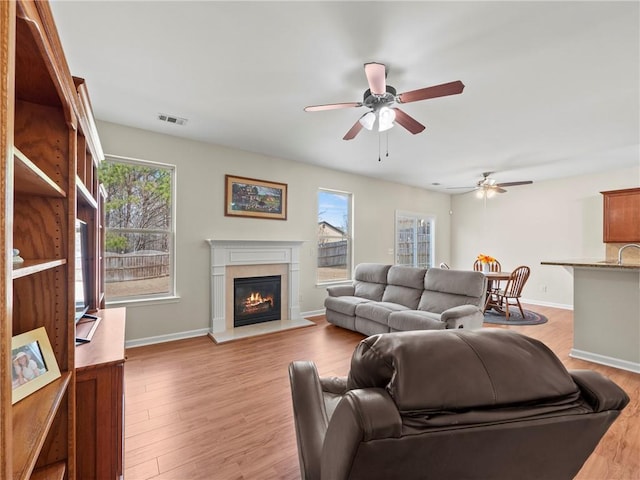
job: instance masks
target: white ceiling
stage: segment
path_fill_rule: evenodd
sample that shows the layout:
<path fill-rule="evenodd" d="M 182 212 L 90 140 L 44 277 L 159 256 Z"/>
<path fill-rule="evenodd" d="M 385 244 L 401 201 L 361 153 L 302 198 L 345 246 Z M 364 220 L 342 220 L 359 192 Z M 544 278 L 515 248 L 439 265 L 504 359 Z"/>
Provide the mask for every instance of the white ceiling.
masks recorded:
<path fill-rule="evenodd" d="M 494 171 L 497 182 L 552 179 L 640 164 L 640 2 L 626 2 L 396 2 L 248 2 L 52 1 L 52 8 L 71 72 L 86 79 L 97 119 L 436 190 L 475 184 L 483 171 Z M 456 80 L 467 85 L 462 94 L 406 104 L 401 108 L 428 128 L 415 137 L 398 125 L 386 135 L 364 130 L 351 142 L 341 138 L 365 111 L 365 107 L 310 113 L 302 111 L 306 105 L 360 101 L 368 85 L 362 64 L 373 61 L 387 64 L 387 83 L 402 92 Z M 156 120 L 159 112 L 189 119 L 184 127 Z M 387 138 L 389 157 L 385 157 Z"/>

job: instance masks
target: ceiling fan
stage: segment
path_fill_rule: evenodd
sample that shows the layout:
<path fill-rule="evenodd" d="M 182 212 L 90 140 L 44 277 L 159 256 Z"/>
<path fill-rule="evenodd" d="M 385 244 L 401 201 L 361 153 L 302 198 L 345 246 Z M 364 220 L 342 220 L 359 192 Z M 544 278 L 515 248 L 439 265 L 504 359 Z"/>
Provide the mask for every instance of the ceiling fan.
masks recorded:
<path fill-rule="evenodd" d="M 362 102 L 352 102 L 309 106 L 305 107 L 305 111 L 309 112 L 365 106 L 370 109 L 351 128 L 342 139 L 351 140 L 364 128 L 371 131 L 377 123 L 377 130 L 381 132 L 391 128 L 395 121 L 413 134 L 421 133 L 426 127 L 420 123 L 399 108 L 392 105 L 406 103 L 462 93 L 464 85 L 460 80 L 398 94 L 395 88 L 386 84 L 386 68 L 384 64 L 372 62 L 364 64 L 365 74 L 370 87 L 364 93 Z"/>
<path fill-rule="evenodd" d="M 490 176 L 496 172 L 482 172 L 482 178 L 477 182 L 476 186 L 462 187 L 447 187 L 450 189 L 472 189 L 476 191 L 476 195 L 480 198 L 490 198 L 497 193 L 505 193 L 508 191 L 503 187 L 508 187 L 531 184 L 534 182 L 529 180 L 523 181 L 496 183 L 495 179 Z"/>

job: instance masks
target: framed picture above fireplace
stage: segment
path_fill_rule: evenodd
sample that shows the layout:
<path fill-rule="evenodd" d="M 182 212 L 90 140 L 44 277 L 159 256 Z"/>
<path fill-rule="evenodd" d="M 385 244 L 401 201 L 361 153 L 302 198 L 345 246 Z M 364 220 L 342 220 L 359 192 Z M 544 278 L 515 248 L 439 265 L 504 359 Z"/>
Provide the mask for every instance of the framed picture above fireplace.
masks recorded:
<path fill-rule="evenodd" d="M 230 216 L 285 220 L 287 219 L 287 184 L 257 179 L 225 175 L 225 215 Z"/>

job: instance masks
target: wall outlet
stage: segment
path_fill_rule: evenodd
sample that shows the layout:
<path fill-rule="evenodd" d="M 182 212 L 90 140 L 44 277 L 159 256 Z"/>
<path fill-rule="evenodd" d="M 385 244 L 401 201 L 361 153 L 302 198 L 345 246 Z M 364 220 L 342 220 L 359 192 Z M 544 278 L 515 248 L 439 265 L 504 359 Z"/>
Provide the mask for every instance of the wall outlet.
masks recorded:
<path fill-rule="evenodd" d="M 547 286 L 545 285 L 540 285 L 540 291 L 544 293 L 548 292 L 547 291 Z"/>
<path fill-rule="evenodd" d="M 394 253 L 394 249 L 393 248 L 389 248 L 388 250 L 388 254 L 391 255 L 395 254 Z"/>

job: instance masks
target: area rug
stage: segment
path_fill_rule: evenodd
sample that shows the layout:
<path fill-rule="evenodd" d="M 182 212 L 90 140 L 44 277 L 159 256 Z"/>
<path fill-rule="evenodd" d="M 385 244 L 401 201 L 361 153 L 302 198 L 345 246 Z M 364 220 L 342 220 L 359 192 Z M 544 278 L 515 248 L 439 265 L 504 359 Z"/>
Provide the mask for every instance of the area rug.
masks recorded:
<path fill-rule="evenodd" d="M 485 312 L 484 319 L 485 323 L 504 325 L 537 325 L 546 323 L 549 320 L 544 315 L 528 310 L 524 309 L 525 317 L 523 318 L 518 308 L 516 306 L 513 310 L 510 306 L 510 315 L 508 321 L 503 313 L 499 313 L 493 310 L 489 310 Z"/>

